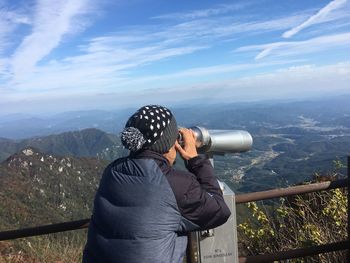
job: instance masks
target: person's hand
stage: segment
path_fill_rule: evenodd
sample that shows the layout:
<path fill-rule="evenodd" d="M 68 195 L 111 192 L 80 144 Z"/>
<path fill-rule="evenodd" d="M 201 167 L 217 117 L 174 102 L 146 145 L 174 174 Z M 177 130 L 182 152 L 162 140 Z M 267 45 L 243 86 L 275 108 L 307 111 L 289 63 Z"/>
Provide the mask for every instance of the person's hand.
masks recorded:
<path fill-rule="evenodd" d="M 183 128 L 179 129 L 179 131 L 181 133 L 183 140 L 183 144 L 184 142 L 183 148 L 176 140 L 175 145 L 176 149 L 184 160 L 188 160 L 197 156 L 198 156 L 197 150 L 196 147 L 196 136 L 192 130 L 190 129 Z"/>

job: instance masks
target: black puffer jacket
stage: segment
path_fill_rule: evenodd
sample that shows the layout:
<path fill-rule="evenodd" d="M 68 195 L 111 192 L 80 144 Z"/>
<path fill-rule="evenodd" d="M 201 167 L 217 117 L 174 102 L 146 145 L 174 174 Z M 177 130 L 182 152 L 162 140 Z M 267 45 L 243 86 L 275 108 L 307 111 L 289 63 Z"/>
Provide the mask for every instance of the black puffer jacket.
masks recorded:
<path fill-rule="evenodd" d="M 200 155 L 188 161 L 187 166 L 189 172 L 176 170 L 169 166 L 168 161 L 160 154 L 147 150 L 137 154 L 116 160 L 105 169 L 100 185 L 95 198 L 93 216 L 89 227 L 88 240 L 84 251 L 83 262 L 88 263 L 93 262 L 139 263 L 159 263 L 182 262 L 187 243 L 186 232 L 195 230 L 213 228 L 222 224 L 230 217 L 230 211 L 224 201 L 217 181 L 213 174 L 213 169 L 209 161 Z"/>

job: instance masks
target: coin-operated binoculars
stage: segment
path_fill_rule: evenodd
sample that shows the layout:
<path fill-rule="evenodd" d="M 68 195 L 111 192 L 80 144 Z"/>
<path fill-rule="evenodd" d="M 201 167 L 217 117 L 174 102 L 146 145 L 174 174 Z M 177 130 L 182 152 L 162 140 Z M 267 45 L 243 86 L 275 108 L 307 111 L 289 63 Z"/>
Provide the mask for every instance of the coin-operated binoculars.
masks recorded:
<path fill-rule="evenodd" d="M 219 155 L 223 155 L 227 153 L 236 153 L 249 151 L 251 149 L 253 142 L 252 136 L 246 131 L 240 130 L 209 130 L 205 128 L 199 126 L 189 127 L 196 135 L 196 147 L 200 153 L 205 153 L 211 155 L 217 154 Z M 179 138 L 180 144 L 182 139 L 183 138 Z"/>
<path fill-rule="evenodd" d="M 214 229 L 192 232 L 189 236 L 189 244 L 186 257 L 187 263 L 238 263 L 237 230 L 236 215 L 235 196 L 233 191 L 224 183 L 219 181 L 219 184 L 223 192 L 224 199 L 231 211 L 231 215 L 226 223 Z M 247 131 L 237 130 L 209 130 L 202 127 L 195 126 L 190 128 L 196 135 L 196 146 L 199 153 L 207 154 L 211 160 L 213 166 L 214 166 L 213 157 L 215 155 L 223 155 L 227 153 L 237 153 L 247 151 L 251 149 L 253 142 L 252 136 Z M 179 138 L 180 142 L 181 144 L 181 138 Z"/>

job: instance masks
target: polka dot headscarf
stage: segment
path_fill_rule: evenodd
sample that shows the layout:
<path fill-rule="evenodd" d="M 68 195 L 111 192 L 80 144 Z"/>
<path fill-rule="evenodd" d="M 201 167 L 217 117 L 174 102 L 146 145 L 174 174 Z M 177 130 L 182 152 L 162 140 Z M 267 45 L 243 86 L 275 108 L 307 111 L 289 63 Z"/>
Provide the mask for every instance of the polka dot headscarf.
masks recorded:
<path fill-rule="evenodd" d="M 121 141 L 126 148 L 133 152 L 143 149 L 150 149 L 157 152 L 162 153 L 168 152 L 170 148 L 174 145 L 178 135 L 178 130 L 176 121 L 170 110 L 162 106 L 154 105 L 148 105 L 141 108 L 132 115 L 127 122 L 125 127 L 121 135 Z"/>

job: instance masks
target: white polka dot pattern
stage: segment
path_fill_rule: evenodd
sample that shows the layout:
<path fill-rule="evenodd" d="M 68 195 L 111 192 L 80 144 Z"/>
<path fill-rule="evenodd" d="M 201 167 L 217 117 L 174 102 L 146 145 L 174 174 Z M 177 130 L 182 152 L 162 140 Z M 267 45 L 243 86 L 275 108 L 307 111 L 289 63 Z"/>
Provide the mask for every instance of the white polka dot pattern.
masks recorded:
<path fill-rule="evenodd" d="M 165 129 L 170 122 L 172 115 L 167 108 L 160 106 L 152 105 L 150 106 L 146 106 L 140 109 L 135 113 L 133 117 L 134 117 L 136 122 L 142 122 L 138 126 L 144 127 L 140 129 L 146 139 L 147 144 L 152 144 L 162 136 Z"/>
<path fill-rule="evenodd" d="M 160 153 L 166 153 L 174 144 L 178 135 L 178 129 L 176 121 L 170 110 L 164 107 L 155 105 L 148 105 L 141 108 L 132 115 L 127 122 L 123 131 L 121 139 L 124 146 L 129 150 L 134 151 L 142 149 L 146 149 Z"/>

